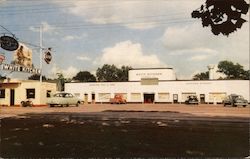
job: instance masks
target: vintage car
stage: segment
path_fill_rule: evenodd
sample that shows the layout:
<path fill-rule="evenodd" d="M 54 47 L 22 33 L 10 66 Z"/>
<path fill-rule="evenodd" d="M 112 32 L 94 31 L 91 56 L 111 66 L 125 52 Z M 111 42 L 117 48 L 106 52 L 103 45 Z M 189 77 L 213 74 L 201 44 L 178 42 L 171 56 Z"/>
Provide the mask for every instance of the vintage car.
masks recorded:
<path fill-rule="evenodd" d="M 229 105 L 234 106 L 241 106 L 246 107 L 248 105 L 248 101 L 244 99 L 241 95 L 233 94 L 232 94 L 228 96 L 223 100 L 223 105 L 225 106 Z"/>
<path fill-rule="evenodd" d="M 59 92 L 61 93 L 57 93 L 52 96 L 54 97 L 49 98 L 47 102 L 47 104 L 51 107 L 58 106 L 58 105 L 62 107 L 65 106 L 73 105 L 78 106 L 79 106 L 80 102 L 81 103 L 80 99 L 76 97 L 72 94 L 71 93 Z"/>
<path fill-rule="evenodd" d="M 115 98 L 110 98 L 110 104 L 126 104 L 127 103 L 125 98 L 124 98 L 122 94 L 117 94 L 113 97 Z"/>
<path fill-rule="evenodd" d="M 198 106 L 198 99 L 196 95 L 190 95 L 190 97 L 189 95 L 185 101 L 185 104 L 197 104 Z"/>

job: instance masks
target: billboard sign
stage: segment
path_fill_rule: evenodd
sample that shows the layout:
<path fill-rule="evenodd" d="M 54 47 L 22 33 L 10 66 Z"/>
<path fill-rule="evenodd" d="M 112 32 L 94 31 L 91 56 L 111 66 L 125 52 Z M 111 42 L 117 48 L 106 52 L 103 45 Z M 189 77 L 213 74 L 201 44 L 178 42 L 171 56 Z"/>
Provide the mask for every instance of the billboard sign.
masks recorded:
<path fill-rule="evenodd" d="M 32 50 L 23 44 L 20 43 L 19 48 L 15 51 L 14 56 L 14 63 L 21 66 L 28 67 L 28 68 L 32 67 Z"/>
<path fill-rule="evenodd" d="M 4 35 L 5 36 L 1 36 L 0 38 L 0 42 L 1 48 L 2 48 L 8 51 L 14 51 L 18 49 L 19 45 L 18 41 L 13 37 Z"/>
<path fill-rule="evenodd" d="M 1 63 L 5 60 L 5 56 L 2 54 L 0 54 L 0 64 L 3 64 Z"/>

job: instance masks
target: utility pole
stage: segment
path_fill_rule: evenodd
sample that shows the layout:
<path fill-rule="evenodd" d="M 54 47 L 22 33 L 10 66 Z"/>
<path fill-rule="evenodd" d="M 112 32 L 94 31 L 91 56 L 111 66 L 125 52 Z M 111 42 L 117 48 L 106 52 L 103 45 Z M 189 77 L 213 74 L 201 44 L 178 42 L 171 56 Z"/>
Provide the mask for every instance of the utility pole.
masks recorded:
<path fill-rule="evenodd" d="M 42 35 L 43 33 L 43 28 L 41 24 L 40 29 L 40 72 L 41 70 L 40 77 L 40 82 L 42 82 L 42 65 L 43 51 L 43 39 Z"/>

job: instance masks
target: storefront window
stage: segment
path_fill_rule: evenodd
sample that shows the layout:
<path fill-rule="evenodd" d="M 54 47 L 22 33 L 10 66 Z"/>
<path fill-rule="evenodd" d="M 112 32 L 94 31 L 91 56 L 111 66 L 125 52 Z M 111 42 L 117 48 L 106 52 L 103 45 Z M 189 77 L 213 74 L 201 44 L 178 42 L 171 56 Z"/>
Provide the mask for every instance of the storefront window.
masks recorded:
<path fill-rule="evenodd" d="M 26 95 L 27 99 L 31 98 L 35 98 L 35 89 L 26 89 Z"/>
<path fill-rule="evenodd" d="M 0 98 L 5 98 L 5 89 L 0 89 Z"/>
<path fill-rule="evenodd" d="M 46 93 L 47 98 L 50 98 L 51 96 L 51 90 L 47 90 L 47 95 Z"/>

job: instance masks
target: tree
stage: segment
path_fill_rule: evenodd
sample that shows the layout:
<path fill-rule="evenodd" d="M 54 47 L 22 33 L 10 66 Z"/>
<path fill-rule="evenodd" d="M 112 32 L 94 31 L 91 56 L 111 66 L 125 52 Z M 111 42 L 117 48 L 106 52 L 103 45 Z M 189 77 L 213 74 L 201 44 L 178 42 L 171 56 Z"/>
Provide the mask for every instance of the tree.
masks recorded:
<path fill-rule="evenodd" d="M 119 81 L 128 81 L 128 71 L 132 69 L 132 67 L 128 66 L 122 66 L 120 70 L 119 68 L 117 73 Z"/>
<path fill-rule="evenodd" d="M 247 13 L 249 9 L 249 4 L 248 4 L 243 0 L 206 0 L 205 5 L 200 5 L 202 6 L 198 9 L 192 12 L 191 16 L 193 17 L 191 18 L 201 18 L 203 27 L 208 27 L 209 25 L 211 26 L 211 30 L 214 35 L 218 35 L 221 33 L 227 36 L 231 33 L 242 27 L 243 23 L 247 21 L 240 16 L 243 14 L 247 14 Z"/>
<path fill-rule="evenodd" d="M 218 65 L 218 70 L 217 72 L 219 72 L 223 73 L 227 76 L 226 79 L 249 79 L 249 70 L 247 71 L 245 71 L 241 65 L 237 63 L 235 65 L 233 62 L 229 61 L 224 60 L 226 61 L 220 61 Z"/>
<path fill-rule="evenodd" d="M 128 81 L 128 70 L 132 68 L 128 66 L 122 66 L 120 69 L 118 68 L 114 65 L 111 65 L 105 64 L 101 67 L 103 68 L 98 68 L 96 72 L 96 74 L 98 81 L 104 81 L 115 82 Z"/>
<path fill-rule="evenodd" d="M 208 80 L 209 78 L 209 72 L 207 71 L 205 72 L 203 72 L 196 74 L 193 76 L 193 80 Z"/>
<path fill-rule="evenodd" d="M 105 64 L 102 68 L 98 68 L 96 74 L 99 82 L 100 81 L 107 81 L 111 82 L 114 81 L 118 81 L 118 77 L 117 73 L 118 69 L 115 65 L 111 65 Z"/>
<path fill-rule="evenodd" d="M 73 80 L 79 80 L 81 82 L 95 82 L 96 81 L 96 77 L 94 75 L 87 71 L 81 71 L 77 73 L 75 77 L 73 77 Z"/>
<path fill-rule="evenodd" d="M 34 74 L 30 76 L 27 78 L 30 80 L 40 80 L 40 75 L 38 74 Z M 42 80 L 47 80 L 46 76 L 42 76 Z"/>

